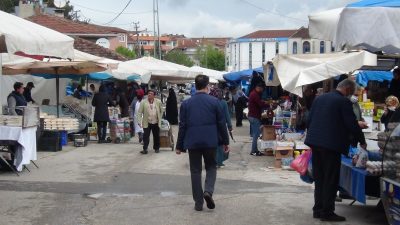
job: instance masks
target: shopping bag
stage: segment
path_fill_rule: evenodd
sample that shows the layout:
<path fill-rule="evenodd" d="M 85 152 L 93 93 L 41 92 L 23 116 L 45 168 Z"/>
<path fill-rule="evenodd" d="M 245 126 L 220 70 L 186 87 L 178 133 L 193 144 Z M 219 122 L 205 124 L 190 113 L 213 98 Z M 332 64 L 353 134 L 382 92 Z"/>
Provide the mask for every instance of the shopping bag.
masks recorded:
<path fill-rule="evenodd" d="M 309 161 L 312 155 L 312 153 L 311 151 L 307 151 L 305 152 L 294 160 L 290 165 L 294 170 L 300 173 L 300 175 L 304 175 L 306 174 L 308 169 Z"/>

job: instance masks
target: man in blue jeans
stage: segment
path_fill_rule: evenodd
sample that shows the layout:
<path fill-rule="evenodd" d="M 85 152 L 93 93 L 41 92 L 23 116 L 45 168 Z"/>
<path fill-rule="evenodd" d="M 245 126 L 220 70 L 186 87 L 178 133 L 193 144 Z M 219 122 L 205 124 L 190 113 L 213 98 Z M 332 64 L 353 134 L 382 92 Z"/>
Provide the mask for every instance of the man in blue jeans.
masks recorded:
<path fill-rule="evenodd" d="M 257 141 L 261 133 L 260 128 L 262 124 L 261 123 L 261 116 L 263 108 L 267 106 L 267 104 L 261 99 L 261 95 L 264 89 L 264 85 L 263 83 L 259 83 L 256 87 L 250 94 L 248 102 L 248 119 L 250 123 L 250 127 L 253 140 L 252 141 L 252 145 L 250 154 L 254 156 L 260 156 L 265 155 L 259 151 L 257 147 Z"/>

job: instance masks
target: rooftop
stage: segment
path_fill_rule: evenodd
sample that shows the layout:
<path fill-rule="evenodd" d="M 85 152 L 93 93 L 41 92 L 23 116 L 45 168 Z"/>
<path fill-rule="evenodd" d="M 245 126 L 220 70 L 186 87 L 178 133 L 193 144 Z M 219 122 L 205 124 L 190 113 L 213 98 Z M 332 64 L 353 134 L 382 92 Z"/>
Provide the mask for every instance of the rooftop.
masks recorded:
<path fill-rule="evenodd" d="M 260 30 L 249 34 L 239 38 L 239 39 L 243 39 L 250 38 L 248 39 L 265 38 L 286 38 L 290 37 L 298 31 L 297 29 L 295 30 Z"/>
<path fill-rule="evenodd" d="M 74 44 L 74 48 L 80 51 L 94 55 L 101 57 L 122 61 L 127 61 L 128 59 L 112 50 L 104 48 L 105 47 L 100 46 L 93 42 L 80 38 L 75 38 Z"/>
<path fill-rule="evenodd" d="M 309 39 L 311 38 L 309 34 L 309 29 L 304 27 L 301 27 L 301 28 L 297 30 L 298 31 L 294 33 L 291 37 L 292 38 L 296 38 Z"/>
<path fill-rule="evenodd" d="M 35 15 L 26 19 L 28 20 L 46 27 L 57 31 L 66 34 L 73 34 L 96 35 L 115 35 L 115 36 L 119 33 L 127 33 L 127 31 L 119 28 L 103 26 L 88 23 L 78 22 L 70 20 L 60 17 L 52 15 L 44 14 L 38 14 L 40 15 Z"/>

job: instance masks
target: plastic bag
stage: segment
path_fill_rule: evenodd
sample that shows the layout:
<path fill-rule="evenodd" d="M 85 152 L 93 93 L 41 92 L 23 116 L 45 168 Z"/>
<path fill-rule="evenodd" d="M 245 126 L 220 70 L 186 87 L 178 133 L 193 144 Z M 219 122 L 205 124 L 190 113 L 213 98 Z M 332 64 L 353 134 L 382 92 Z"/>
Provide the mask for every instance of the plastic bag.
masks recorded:
<path fill-rule="evenodd" d="M 366 168 L 366 164 L 368 160 L 368 152 L 364 149 L 360 148 L 357 154 L 355 155 L 354 156 L 352 161 L 353 165 L 354 166 L 358 168 Z"/>
<path fill-rule="evenodd" d="M 312 153 L 311 151 L 307 151 L 305 152 L 294 160 L 290 165 L 293 169 L 300 173 L 300 175 L 305 175 L 307 172 L 310 159 L 312 155 Z"/>

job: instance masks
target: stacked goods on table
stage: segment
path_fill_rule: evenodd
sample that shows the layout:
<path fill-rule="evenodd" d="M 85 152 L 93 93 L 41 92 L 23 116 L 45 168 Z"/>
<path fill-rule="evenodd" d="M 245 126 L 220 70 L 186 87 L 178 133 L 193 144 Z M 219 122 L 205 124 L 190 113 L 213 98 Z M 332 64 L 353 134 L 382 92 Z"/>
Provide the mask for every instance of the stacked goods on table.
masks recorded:
<path fill-rule="evenodd" d="M 74 118 L 62 117 L 64 118 L 57 118 L 54 116 L 49 116 L 45 115 L 41 118 L 43 119 L 44 130 L 50 130 L 69 131 L 74 131 L 79 130 L 79 123 L 78 119 Z"/>
<path fill-rule="evenodd" d="M 39 107 L 33 106 L 28 106 L 26 107 L 15 107 L 19 110 L 22 111 L 22 115 L 15 116 L 7 115 L 0 115 L 0 125 L 4 126 L 23 127 L 34 127 L 39 125 Z"/>
<path fill-rule="evenodd" d="M 92 106 L 89 104 L 87 104 L 82 100 L 77 99 L 72 96 L 66 96 L 64 100 L 63 106 L 68 109 L 71 113 L 75 114 L 76 117 L 81 117 L 86 120 L 91 120 L 92 110 Z"/>
<path fill-rule="evenodd" d="M 120 108 L 118 107 L 110 107 L 108 108 L 109 114 L 110 119 L 114 119 L 115 120 L 120 118 L 120 113 L 121 115 Z"/>
<path fill-rule="evenodd" d="M 4 115 L 0 115 L 0 125 L 4 126 L 21 127 L 22 127 L 23 121 L 23 117 L 21 116 L 16 116 Z"/>
<path fill-rule="evenodd" d="M 130 123 L 128 119 L 124 119 L 120 120 L 116 119 L 111 119 L 110 126 L 110 136 L 108 140 L 112 142 L 117 143 L 125 142 L 129 141 L 131 137 L 130 132 Z"/>

